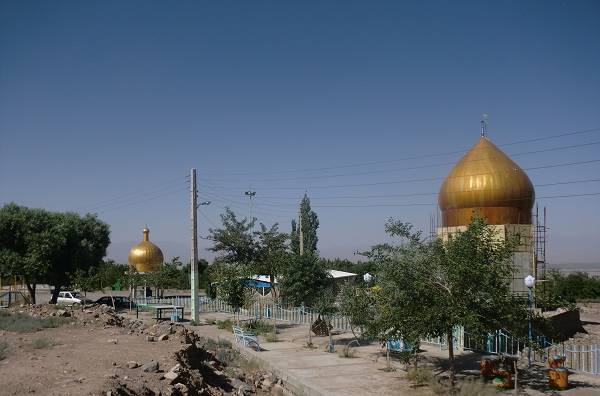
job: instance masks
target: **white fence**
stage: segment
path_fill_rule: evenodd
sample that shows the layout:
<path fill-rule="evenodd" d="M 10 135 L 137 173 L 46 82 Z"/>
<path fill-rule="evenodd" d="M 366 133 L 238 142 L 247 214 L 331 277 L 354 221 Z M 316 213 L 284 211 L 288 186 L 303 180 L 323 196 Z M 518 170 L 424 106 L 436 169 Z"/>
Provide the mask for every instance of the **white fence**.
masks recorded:
<path fill-rule="evenodd" d="M 565 366 L 574 371 L 595 375 L 600 375 L 600 344 L 579 344 L 564 343 L 553 345 L 544 349 L 542 353 L 534 353 L 534 359 L 542 364 L 547 362 L 548 357 L 561 356 L 566 357 Z"/>
<path fill-rule="evenodd" d="M 318 318 L 318 313 L 303 307 L 283 307 L 276 304 L 268 303 L 254 302 L 251 306 L 241 308 L 236 312 L 235 308 L 218 299 L 212 299 L 204 297 L 199 297 L 199 312 L 217 312 L 235 314 L 255 318 L 266 318 L 295 324 L 308 325 Z M 191 297 L 175 297 L 155 298 L 151 297 L 147 298 L 142 297 L 134 300 L 138 304 L 165 304 L 185 307 L 184 310 L 191 310 Z M 332 315 L 330 318 L 333 329 L 344 332 L 351 331 L 350 322 L 346 317 L 339 315 Z"/>
<path fill-rule="evenodd" d="M 231 306 L 220 300 L 199 297 L 199 312 L 220 312 L 240 315 L 253 318 L 267 318 L 289 323 L 303 325 L 309 325 L 318 317 L 318 313 L 307 308 L 299 307 L 293 307 L 285 308 L 279 305 L 255 302 L 250 307 L 240 308 L 239 313 Z M 566 356 L 566 366 L 574 371 L 596 375 L 600 375 L 600 344 L 583 345 L 579 344 L 557 344 L 545 348 L 542 353 L 533 353 L 534 359 L 544 364 L 548 357 L 557 355 Z M 517 356 L 526 346 L 508 333 L 501 331 L 489 335 L 482 340 L 473 338 L 461 326 L 454 328 L 454 345 L 457 350 L 469 350 L 493 354 L 501 354 Z M 191 307 L 191 297 L 142 298 L 135 299 L 135 303 L 146 304 L 166 304 L 180 306 L 189 311 Z M 334 330 L 346 332 L 351 330 L 350 321 L 346 317 L 339 315 L 333 315 L 330 320 Z M 438 346 L 443 349 L 447 348 L 446 336 L 422 340 L 422 342 Z"/>

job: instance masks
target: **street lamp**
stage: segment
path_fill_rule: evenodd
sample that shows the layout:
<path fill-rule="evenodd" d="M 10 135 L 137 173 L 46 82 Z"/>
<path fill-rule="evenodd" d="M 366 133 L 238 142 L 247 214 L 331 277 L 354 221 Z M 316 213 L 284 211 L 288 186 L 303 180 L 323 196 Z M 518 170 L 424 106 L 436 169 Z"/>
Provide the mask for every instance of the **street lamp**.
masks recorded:
<path fill-rule="evenodd" d="M 528 354 L 528 365 L 531 366 L 531 348 L 533 336 L 532 335 L 532 325 L 531 321 L 533 302 L 533 288 L 535 285 L 535 279 L 532 275 L 528 275 L 524 280 L 525 285 L 528 289 L 528 305 L 529 309 L 528 322 L 528 337 L 529 341 Z"/>
<path fill-rule="evenodd" d="M 196 205 L 199 207 L 199 206 L 210 205 L 211 203 L 211 201 L 206 201 L 202 202 Z"/>

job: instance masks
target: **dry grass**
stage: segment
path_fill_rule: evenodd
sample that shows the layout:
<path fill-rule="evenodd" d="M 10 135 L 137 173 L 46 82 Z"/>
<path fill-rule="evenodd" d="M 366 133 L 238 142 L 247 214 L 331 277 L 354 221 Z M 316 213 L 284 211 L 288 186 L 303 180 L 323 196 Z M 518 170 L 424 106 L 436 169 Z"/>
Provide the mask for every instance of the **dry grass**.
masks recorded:
<path fill-rule="evenodd" d="M 8 354 L 8 345 L 7 343 L 2 341 L 1 343 L 0 341 L 0 361 L 6 358 Z"/>
<path fill-rule="evenodd" d="M 51 338 L 43 337 L 41 338 L 35 339 L 32 343 L 32 348 L 37 349 L 43 349 L 52 348 L 53 346 L 60 345 L 60 343 Z"/>
<path fill-rule="evenodd" d="M 72 318 L 57 317 L 37 318 L 24 314 L 19 313 L 13 314 L 6 312 L 0 311 L 0 329 L 13 332 L 22 333 L 34 332 L 42 329 L 59 327 L 71 322 Z"/>

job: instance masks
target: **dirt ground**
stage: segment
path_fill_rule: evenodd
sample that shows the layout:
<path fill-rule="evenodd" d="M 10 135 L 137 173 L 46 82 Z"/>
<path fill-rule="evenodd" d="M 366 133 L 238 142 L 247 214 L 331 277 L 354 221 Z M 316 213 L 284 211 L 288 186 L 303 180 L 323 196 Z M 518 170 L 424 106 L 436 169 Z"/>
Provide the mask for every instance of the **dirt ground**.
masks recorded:
<path fill-rule="evenodd" d="M 221 361 L 216 356 L 216 352 L 204 348 L 201 337 L 179 324 L 164 322 L 158 324 L 147 312 L 140 321 L 134 317 L 124 318 L 105 306 L 92 308 L 63 311 L 47 306 L 20 307 L 16 312 L 40 318 L 55 316 L 70 316 L 71 322 L 63 326 L 24 333 L 0 330 L 0 341 L 8 345 L 4 360 L 0 360 L 0 395 L 23 395 L 30 394 L 53 395 L 174 395 L 250 395 L 283 394 L 286 390 L 282 381 L 256 367 L 247 370 Z M 143 366 L 154 361 L 158 366 L 146 373 Z M 226 348 L 220 352 L 222 357 L 224 351 L 232 355 L 235 351 Z"/>

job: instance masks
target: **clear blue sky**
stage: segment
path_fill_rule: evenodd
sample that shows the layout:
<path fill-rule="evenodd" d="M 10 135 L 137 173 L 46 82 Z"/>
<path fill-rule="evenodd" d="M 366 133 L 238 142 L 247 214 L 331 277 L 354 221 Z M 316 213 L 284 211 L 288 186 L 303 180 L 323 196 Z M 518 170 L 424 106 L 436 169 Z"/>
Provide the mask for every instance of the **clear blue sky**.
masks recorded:
<path fill-rule="evenodd" d="M 110 256 L 123 261 L 131 244 L 141 239 L 141 229 L 146 223 L 167 257 L 178 255 L 188 258 L 189 212 L 185 178 L 192 166 L 198 168 L 201 199 L 214 201 L 199 218 L 201 236 L 228 204 L 243 216 L 249 212 L 244 190 L 256 190 L 253 213 L 264 223 L 279 222 L 285 232 L 306 189 L 320 218 L 319 245 L 323 257 L 347 257 L 385 239 L 382 227 L 389 216 L 409 221 L 429 232 L 429 217 L 435 209 L 435 193 L 459 153 L 401 161 L 407 157 L 467 150 L 478 138 L 480 115 L 489 112 L 489 136 L 497 145 L 600 127 L 600 3 L 596 1 L 350 2 L 294 2 L 2 1 L 0 5 L 0 201 L 58 210 L 93 211 L 112 226 Z M 529 172 L 539 197 L 599 192 L 600 162 L 536 169 L 532 167 L 600 159 L 600 131 L 501 147 Z M 554 263 L 600 263 L 600 195 L 538 200 L 549 212 L 549 260 Z M 551 186 L 546 184 L 582 180 L 589 181 Z M 399 206 L 339 207 L 382 204 Z"/>

